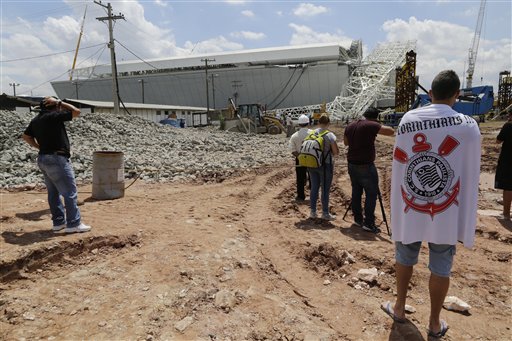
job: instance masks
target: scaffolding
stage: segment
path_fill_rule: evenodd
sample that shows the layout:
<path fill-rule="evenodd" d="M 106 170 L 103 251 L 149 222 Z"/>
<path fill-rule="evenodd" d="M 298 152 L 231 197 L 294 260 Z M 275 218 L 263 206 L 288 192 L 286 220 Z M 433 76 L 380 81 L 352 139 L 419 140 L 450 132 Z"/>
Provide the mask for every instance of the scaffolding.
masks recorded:
<path fill-rule="evenodd" d="M 499 73 L 498 101 L 498 105 L 499 111 L 505 110 L 509 106 L 512 104 L 512 79 L 510 71 L 503 71 Z"/>
<path fill-rule="evenodd" d="M 404 65 L 396 69 L 396 78 L 395 101 L 395 112 L 400 112 L 405 113 L 410 109 L 415 100 L 416 94 L 416 53 L 412 50 L 406 53 L 406 61 Z"/>
<path fill-rule="evenodd" d="M 327 110 L 333 118 L 338 120 L 353 119 L 360 117 L 368 107 L 374 104 L 377 100 L 385 98 L 394 98 L 395 88 L 390 82 L 390 78 L 392 71 L 404 64 L 407 52 L 415 49 L 415 41 L 408 41 L 406 42 L 395 42 L 379 45 L 373 51 L 362 63 L 353 70 L 345 90 L 330 103 L 327 105 Z"/>
<path fill-rule="evenodd" d="M 340 95 L 335 98 L 332 102 L 326 104 L 327 111 L 330 115 L 332 120 L 338 120 L 355 119 L 361 116 L 367 108 L 374 104 L 377 100 L 395 98 L 395 87 L 391 80 L 392 73 L 406 62 L 406 53 L 415 49 L 416 41 L 408 41 L 406 42 L 395 42 L 378 45 L 363 61 L 352 58 L 350 62 L 353 66 L 353 68 L 346 86 L 342 90 Z M 321 104 L 307 106 L 279 109 L 275 112 L 284 115 L 290 115 L 295 118 L 302 114 L 310 114 L 316 110 L 321 109 Z"/>

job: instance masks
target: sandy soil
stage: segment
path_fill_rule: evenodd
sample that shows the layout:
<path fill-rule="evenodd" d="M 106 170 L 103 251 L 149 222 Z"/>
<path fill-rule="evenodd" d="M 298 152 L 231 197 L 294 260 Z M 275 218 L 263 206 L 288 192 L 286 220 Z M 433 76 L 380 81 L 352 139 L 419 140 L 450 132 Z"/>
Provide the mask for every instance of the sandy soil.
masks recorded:
<path fill-rule="evenodd" d="M 127 190 L 124 198 L 108 201 L 92 201 L 90 185 L 79 187 L 83 221 L 94 226 L 90 233 L 70 235 L 53 234 L 44 191 L 1 192 L 0 340 L 75 340 L 84 339 L 107 340 L 426 340 L 429 309 L 427 255 L 424 247 L 413 277 L 408 301 L 417 311 L 408 315 L 409 322 L 403 325 L 396 324 L 378 308 L 381 302 L 394 299 L 394 250 L 388 234 L 372 235 L 352 224 L 351 214 L 341 220 L 351 193 L 344 159 L 339 158 L 331 198 L 332 211 L 339 217 L 331 223 L 308 219 L 309 205 L 294 203 L 294 176 L 292 163 L 246 172 L 238 177 L 196 184 L 147 184 L 139 181 Z M 497 218 L 501 193 L 492 189 L 493 173 L 499 148 L 493 143 L 501 123 L 483 126 L 484 139 L 481 188 L 476 243 L 473 250 L 458 247 L 449 294 L 457 296 L 472 306 L 469 315 L 443 310 L 442 315 L 450 325 L 446 340 L 511 340 L 511 261 L 512 225 Z M 389 213 L 390 157 L 393 138 L 379 138 L 378 163 L 385 206 Z M 379 271 L 378 279 L 367 286 L 354 286 L 352 279 L 359 270 L 374 267 Z M 344 250 L 354 257 L 353 263 Z"/>

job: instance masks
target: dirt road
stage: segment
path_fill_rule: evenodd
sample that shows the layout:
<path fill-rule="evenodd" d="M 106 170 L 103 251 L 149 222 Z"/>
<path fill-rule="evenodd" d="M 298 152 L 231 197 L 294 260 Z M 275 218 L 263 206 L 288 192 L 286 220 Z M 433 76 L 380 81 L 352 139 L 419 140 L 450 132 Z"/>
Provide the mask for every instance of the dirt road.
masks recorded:
<path fill-rule="evenodd" d="M 35 191 L 2 194 L 2 217 L 0 309 L 0 338 L 6 340 L 77 340 L 81 339 L 116 340 L 425 340 L 429 313 L 427 254 L 423 248 L 412 282 L 408 301 L 417 311 L 409 315 L 409 322 L 403 325 L 394 324 L 379 308 L 381 302 L 394 299 L 394 247 L 385 232 L 377 236 L 363 231 L 353 224 L 349 213 L 345 222 L 341 218 L 351 194 L 345 162 L 340 160 L 336 168 L 335 183 L 331 197 L 332 210 L 339 217 L 331 223 L 308 219 L 309 205 L 294 203 L 294 176 L 291 164 L 256 170 L 218 183 L 200 184 L 148 184 L 137 182 L 128 189 L 124 198 L 110 201 L 94 201 L 90 199 L 91 186 L 79 187 L 83 221 L 93 226 L 92 232 L 78 235 L 53 234 L 49 229 L 50 221 L 45 192 Z M 471 250 L 458 246 L 449 295 L 460 297 L 473 307 L 468 315 L 443 310 L 442 315 L 450 325 L 446 340 L 511 340 L 511 258 L 512 226 L 489 215 L 479 214 L 475 248 Z M 379 169 L 384 199 L 389 213 L 389 153 L 392 141 L 383 139 L 379 149 Z M 496 192 L 484 188 L 480 194 L 483 211 L 497 211 Z M 359 269 L 377 268 L 379 274 L 376 280 L 366 285 L 353 280 Z"/>

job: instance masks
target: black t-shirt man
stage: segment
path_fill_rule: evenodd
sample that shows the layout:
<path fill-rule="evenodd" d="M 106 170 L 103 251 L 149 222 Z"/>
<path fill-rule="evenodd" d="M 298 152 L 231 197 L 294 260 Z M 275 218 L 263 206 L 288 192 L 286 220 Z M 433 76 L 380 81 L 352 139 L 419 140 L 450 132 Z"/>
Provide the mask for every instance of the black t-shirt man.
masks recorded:
<path fill-rule="evenodd" d="M 42 108 L 40 113 L 31 121 L 24 134 L 35 138 L 39 146 L 39 154 L 52 154 L 56 153 L 70 158 L 70 145 L 67 133 L 64 124 L 65 121 L 71 121 L 73 117 L 71 110 L 67 110 L 59 111 L 57 105 L 52 108 Z"/>

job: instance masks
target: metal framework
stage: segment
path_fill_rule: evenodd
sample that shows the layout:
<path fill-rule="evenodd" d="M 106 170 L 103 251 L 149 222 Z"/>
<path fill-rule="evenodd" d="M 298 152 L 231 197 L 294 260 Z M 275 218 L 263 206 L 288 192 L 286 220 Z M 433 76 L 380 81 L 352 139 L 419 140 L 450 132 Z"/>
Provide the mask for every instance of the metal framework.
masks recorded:
<path fill-rule="evenodd" d="M 354 69 L 350 77 L 345 91 L 332 102 L 328 104 L 327 110 L 335 119 L 344 120 L 348 118 L 354 119 L 362 115 L 366 109 L 379 99 L 386 98 L 394 98 L 394 86 L 389 85 L 390 75 L 396 68 L 403 65 L 405 61 L 406 52 L 415 49 L 415 41 L 408 41 L 406 42 L 394 42 L 380 45 L 376 47 L 368 57 L 363 60 L 362 64 Z"/>
<path fill-rule="evenodd" d="M 498 101 L 498 107 L 500 111 L 505 110 L 508 106 L 512 104 L 512 77 L 510 71 L 503 71 L 499 73 Z"/>
<path fill-rule="evenodd" d="M 414 102 L 415 98 L 416 82 L 415 83 L 416 75 L 416 53 L 412 50 L 406 53 L 406 61 L 404 65 L 396 69 L 396 79 L 395 102 L 395 111 L 404 113 L 408 111 Z"/>
<path fill-rule="evenodd" d="M 392 71 L 404 64 L 407 52 L 415 49 L 416 41 L 407 41 L 405 42 L 394 42 L 383 44 L 379 44 L 363 61 L 359 63 L 354 58 L 351 62 L 355 65 L 344 90 L 331 102 L 326 104 L 327 111 L 333 120 L 339 120 L 354 119 L 359 117 L 363 114 L 365 110 L 378 100 L 385 98 L 394 98 L 395 94 L 395 87 L 390 84 L 390 78 Z M 306 114 L 311 113 L 316 109 L 320 109 L 321 104 L 307 106 L 281 109 L 275 111 L 281 114 L 291 114 L 294 118 L 301 114 Z"/>

